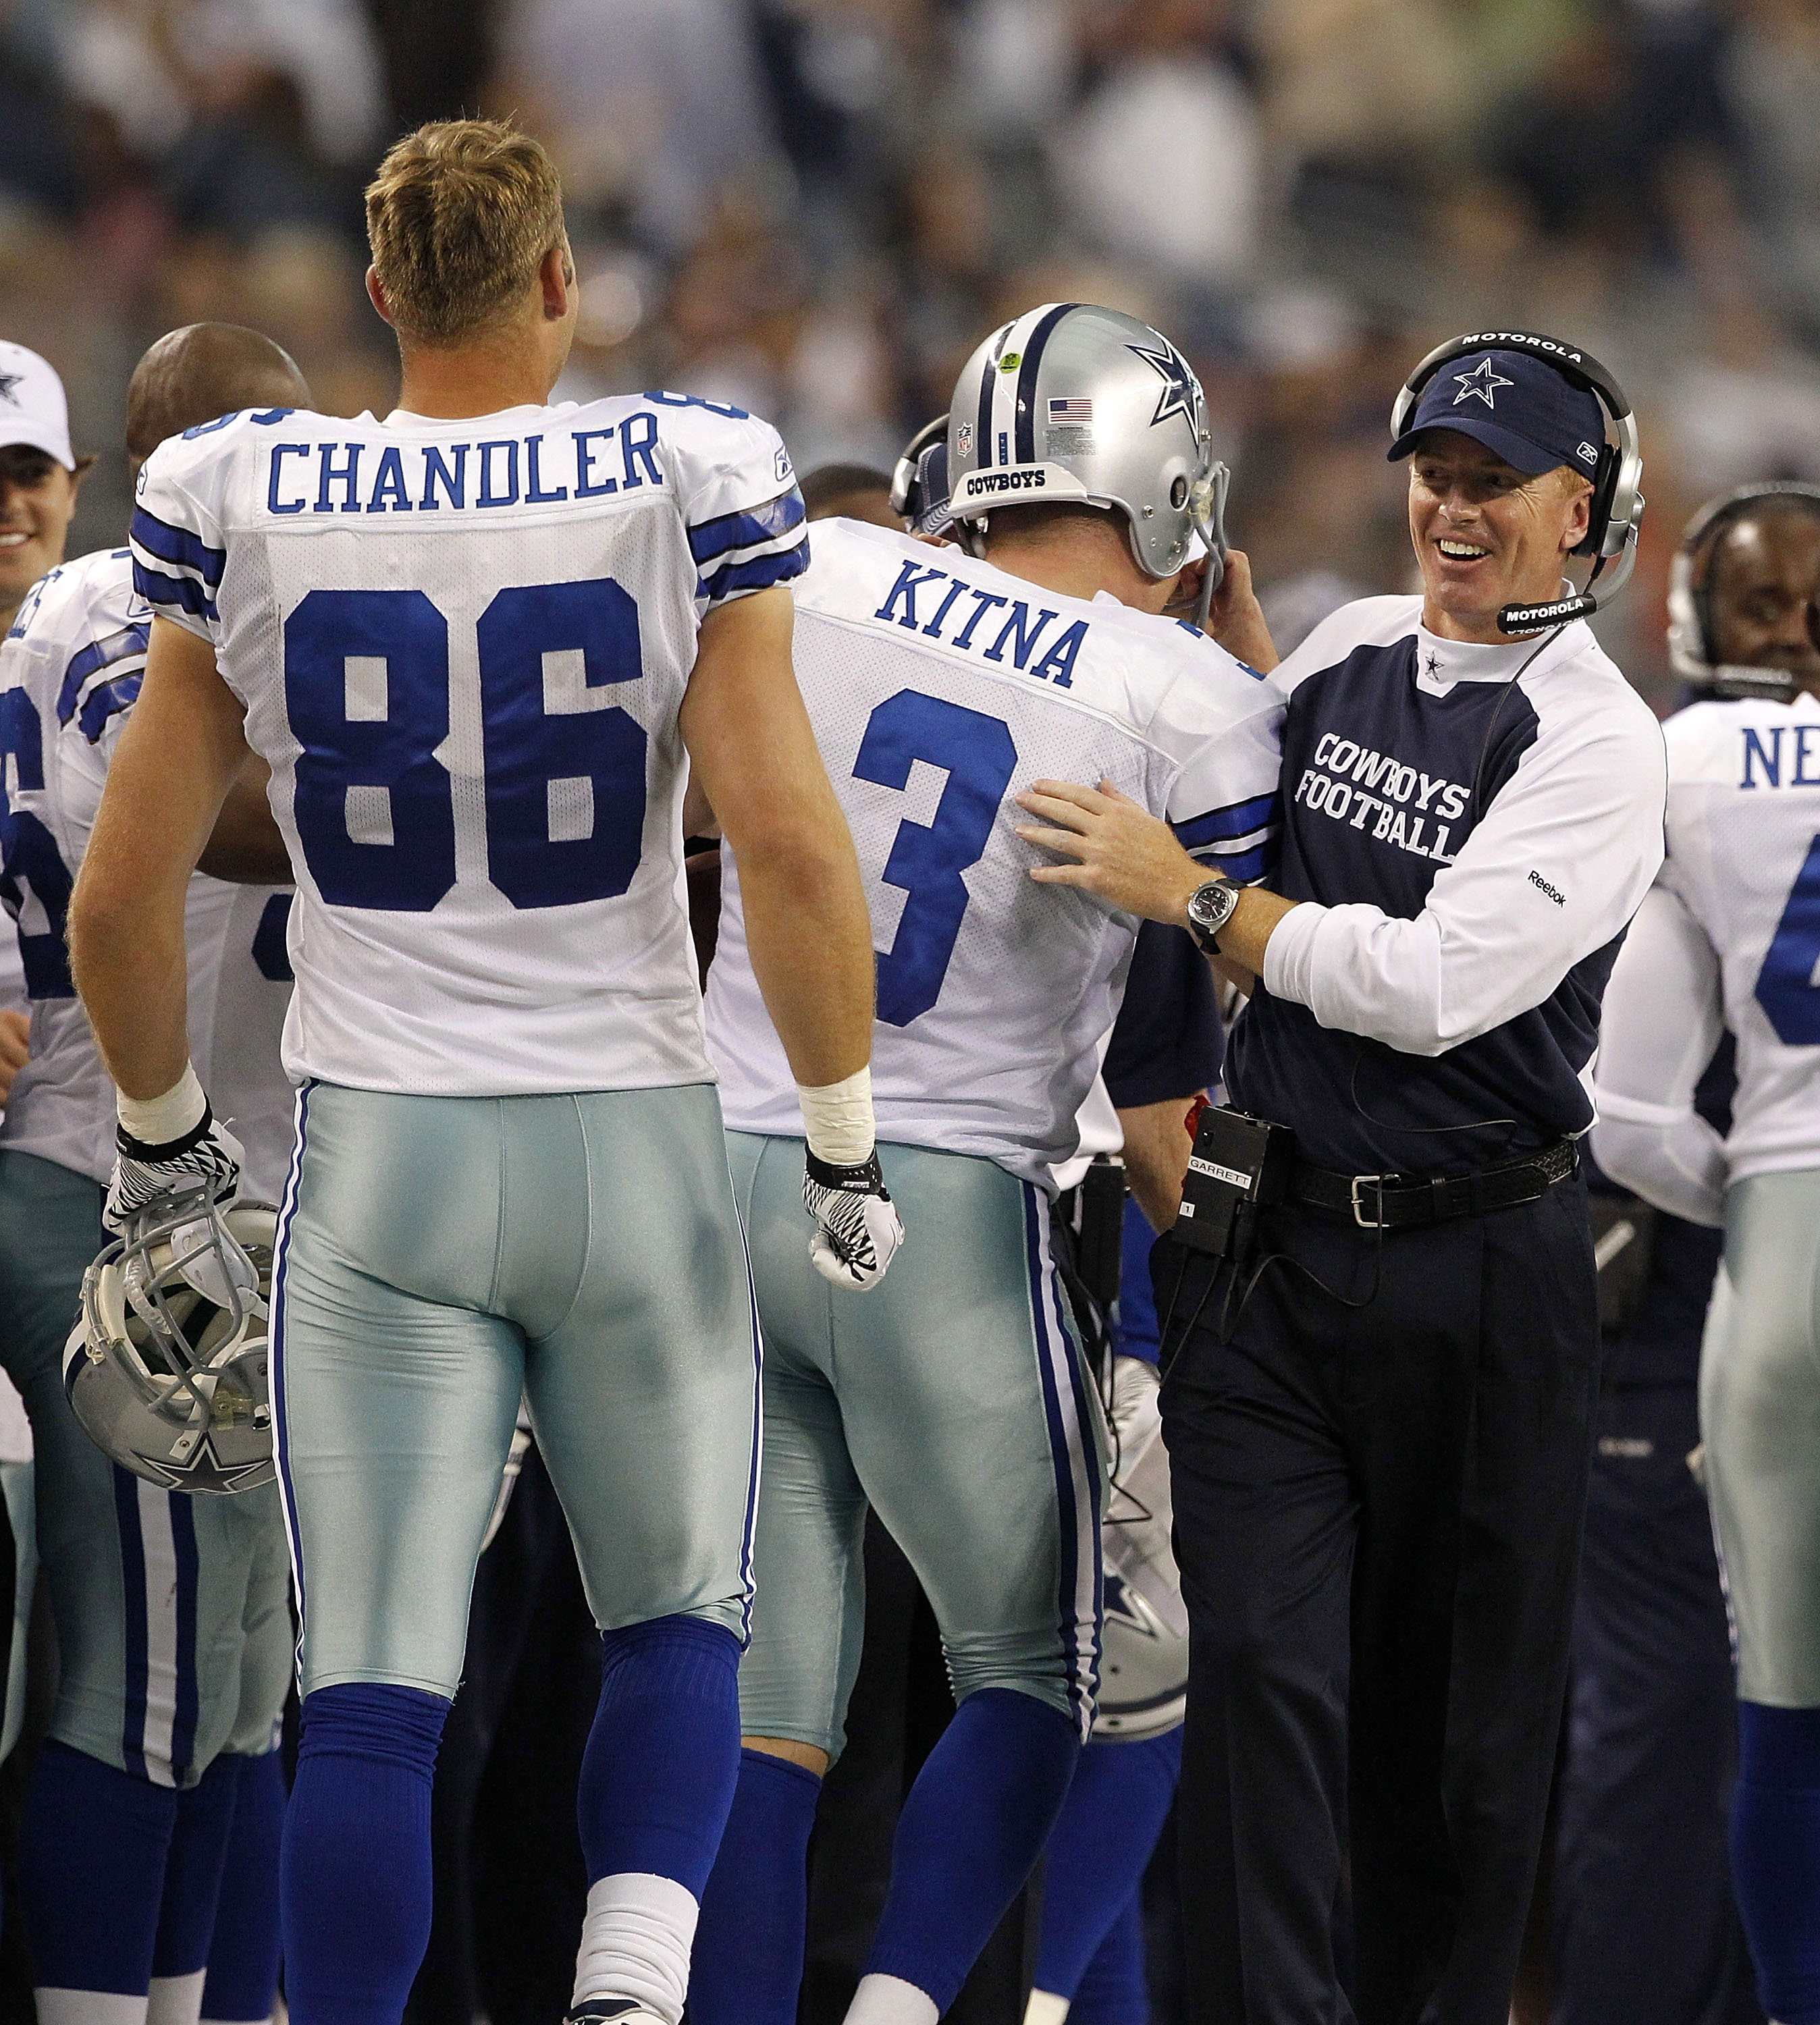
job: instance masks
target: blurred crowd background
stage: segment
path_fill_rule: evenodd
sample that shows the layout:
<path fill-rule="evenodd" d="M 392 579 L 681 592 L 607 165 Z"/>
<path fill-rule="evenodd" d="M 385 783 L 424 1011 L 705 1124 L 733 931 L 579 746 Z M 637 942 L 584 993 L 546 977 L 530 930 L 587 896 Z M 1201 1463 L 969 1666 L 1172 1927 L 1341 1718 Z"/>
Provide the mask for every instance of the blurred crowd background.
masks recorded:
<path fill-rule="evenodd" d="M 1160 325 L 1200 368 L 1235 485 L 1231 519 L 1285 646 L 1344 597 L 1407 586 L 1400 470 L 1384 463 L 1387 407 L 1407 366 L 1444 336 L 1507 322 L 1572 336 L 1616 371 L 1640 412 L 1649 504 L 1638 579 L 1598 627 L 1652 702 L 1670 701 L 1660 621 L 1667 559 L 1686 512 L 1710 492 L 1749 478 L 1820 476 L 1820 0 L 0 0 L 0 332 L 50 356 L 68 384 L 78 448 L 97 451 L 72 551 L 117 539 L 128 503 L 120 432 L 127 375 L 151 336 L 200 317 L 254 324 L 296 353 L 325 412 L 386 411 L 396 387 L 391 342 L 363 298 L 361 186 L 389 138 L 425 119 L 469 111 L 513 115 L 550 145 L 564 170 L 583 298 L 580 338 L 561 397 L 667 385 L 740 402 L 778 423 L 803 471 L 833 458 L 888 465 L 909 432 L 945 406 L 959 364 L 987 328 L 1045 299 L 1105 300 Z"/>

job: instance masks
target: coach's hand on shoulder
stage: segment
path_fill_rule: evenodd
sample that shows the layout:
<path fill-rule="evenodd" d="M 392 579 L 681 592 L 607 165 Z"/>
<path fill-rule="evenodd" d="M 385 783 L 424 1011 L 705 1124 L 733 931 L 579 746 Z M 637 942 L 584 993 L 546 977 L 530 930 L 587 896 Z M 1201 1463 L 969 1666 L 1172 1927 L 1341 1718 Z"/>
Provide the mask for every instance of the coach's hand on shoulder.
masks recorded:
<path fill-rule="evenodd" d="M 215 1118 L 192 1069 L 186 1069 L 184 1079 L 164 1097 L 141 1103 L 121 1098 L 116 1158 L 102 1219 L 108 1229 L 121 1234 L 131 1218 L 153 1202 L 197 1196 L 211 1206 L 226 1205 L 237 1193 L 244 1160 L 244 1151 L 236 1136 Z"/>
<path fill-rule="evenodd" d="M 1032 866 L 1029 876 L 1038 883 L 1072 885 L 1091 892 L 1109 906 L 1142 917 L 1178 924 L 1185 921 L 1187 899 L 1213 875 L 1188 854 L 1170 825 L 1105 781 L 1097 788 L 1043 778 L 1016 797 L 1018 805 L 1043 822 L 1015 825 L 1020 837 L 1074 862 Z"/>
<path fill-rule="evenodd" d="M 803 1204 L 818 1226 L 810 1248 L 814 1267 L 833 1284 L 863 1292 L 878 1284 L 906 1237 L 903 1224 L 884 1183 L 876 1151 L 862 1164 L 834 1166 L 807 1150 Z"/>

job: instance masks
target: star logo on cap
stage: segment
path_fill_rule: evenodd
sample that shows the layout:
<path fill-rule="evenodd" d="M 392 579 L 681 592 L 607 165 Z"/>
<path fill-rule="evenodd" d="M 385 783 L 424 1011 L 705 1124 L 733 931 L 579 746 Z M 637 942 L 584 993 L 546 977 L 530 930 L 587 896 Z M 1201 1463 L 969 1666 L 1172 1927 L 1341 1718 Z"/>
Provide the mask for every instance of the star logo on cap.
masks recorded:
<path fill-rule="evenodd" d="M 1201 390 L 1191 367 L 1167 338 L 1156 348 L 1134 344 L 1127 347 L 1153 368 L 1164 382 L 1150 426 L 1154 427 L 1179 413 L 1188 419 L 1191 427 L 1197 427 Z"/>
<path fill-rule="evenodd" d="M 14 395 L 13 389 L 22 382 L 24 375 L 18 373 L 0 372 L 0 397 L 15 407 L 20 405 Z"/>
<path fill-rule="evenodd" d="M 1472 373 L 1453 375 L 1462 391 L 1455 395 L 1454 405 L 1458 406 L 1471 396 L 1482 398 L 1488 408 L 1495 407 L 1494 391 L 1496 388 L 1512 386 L 1514 382 L 1498 374 L 1491 358 L 1487 355 Z"/>

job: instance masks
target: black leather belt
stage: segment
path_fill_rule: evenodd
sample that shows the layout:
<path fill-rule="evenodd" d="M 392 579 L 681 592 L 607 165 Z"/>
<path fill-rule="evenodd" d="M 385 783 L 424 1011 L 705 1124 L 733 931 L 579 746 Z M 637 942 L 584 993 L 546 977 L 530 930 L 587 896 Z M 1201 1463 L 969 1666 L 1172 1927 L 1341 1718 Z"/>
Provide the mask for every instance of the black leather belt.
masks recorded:
<path fill-rule="evenodd" d="M 1477 1216 L 1536 1200 L 1578 1169 L 1577 1142 L 1565 1138 L 1532 1156 L 1469 1174 L 1418 1178 L 1392 1174 L 1345 1176 L 1297 1160 L 1291 1171 L 1287 1193 L 1295 1202 L 1347 1215 L 1364 1229 L 1392 1229 L 1431 1225 L 1465 1216 Z"/>

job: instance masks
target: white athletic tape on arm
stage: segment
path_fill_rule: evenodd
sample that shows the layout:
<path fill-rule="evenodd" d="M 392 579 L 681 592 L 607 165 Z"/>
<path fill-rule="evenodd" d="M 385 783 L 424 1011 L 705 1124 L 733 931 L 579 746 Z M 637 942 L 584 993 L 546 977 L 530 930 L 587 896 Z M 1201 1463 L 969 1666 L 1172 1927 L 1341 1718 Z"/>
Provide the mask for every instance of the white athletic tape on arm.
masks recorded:
<path fill-rule="evenodd" d="M 182 1078 L 170 1090 L 153 1100 L 135 1100 L 118 1092 L 117 1107 L 119 1122 L 131 1136 L 146 1146 L 164 1145 L 184 1137 L 200 1123 L 207 1108 L 207 1099 L 192 1064 L 186 1064 Z"/>
<path fill-rule="evenodd" d="M 870 1066 L 834 1084 L 814 1087 L 796 1086 L 809 1150 L 829 1165 L 847 1167 L 863 1164 L 873 1153 L 876 1137 Z"/>

